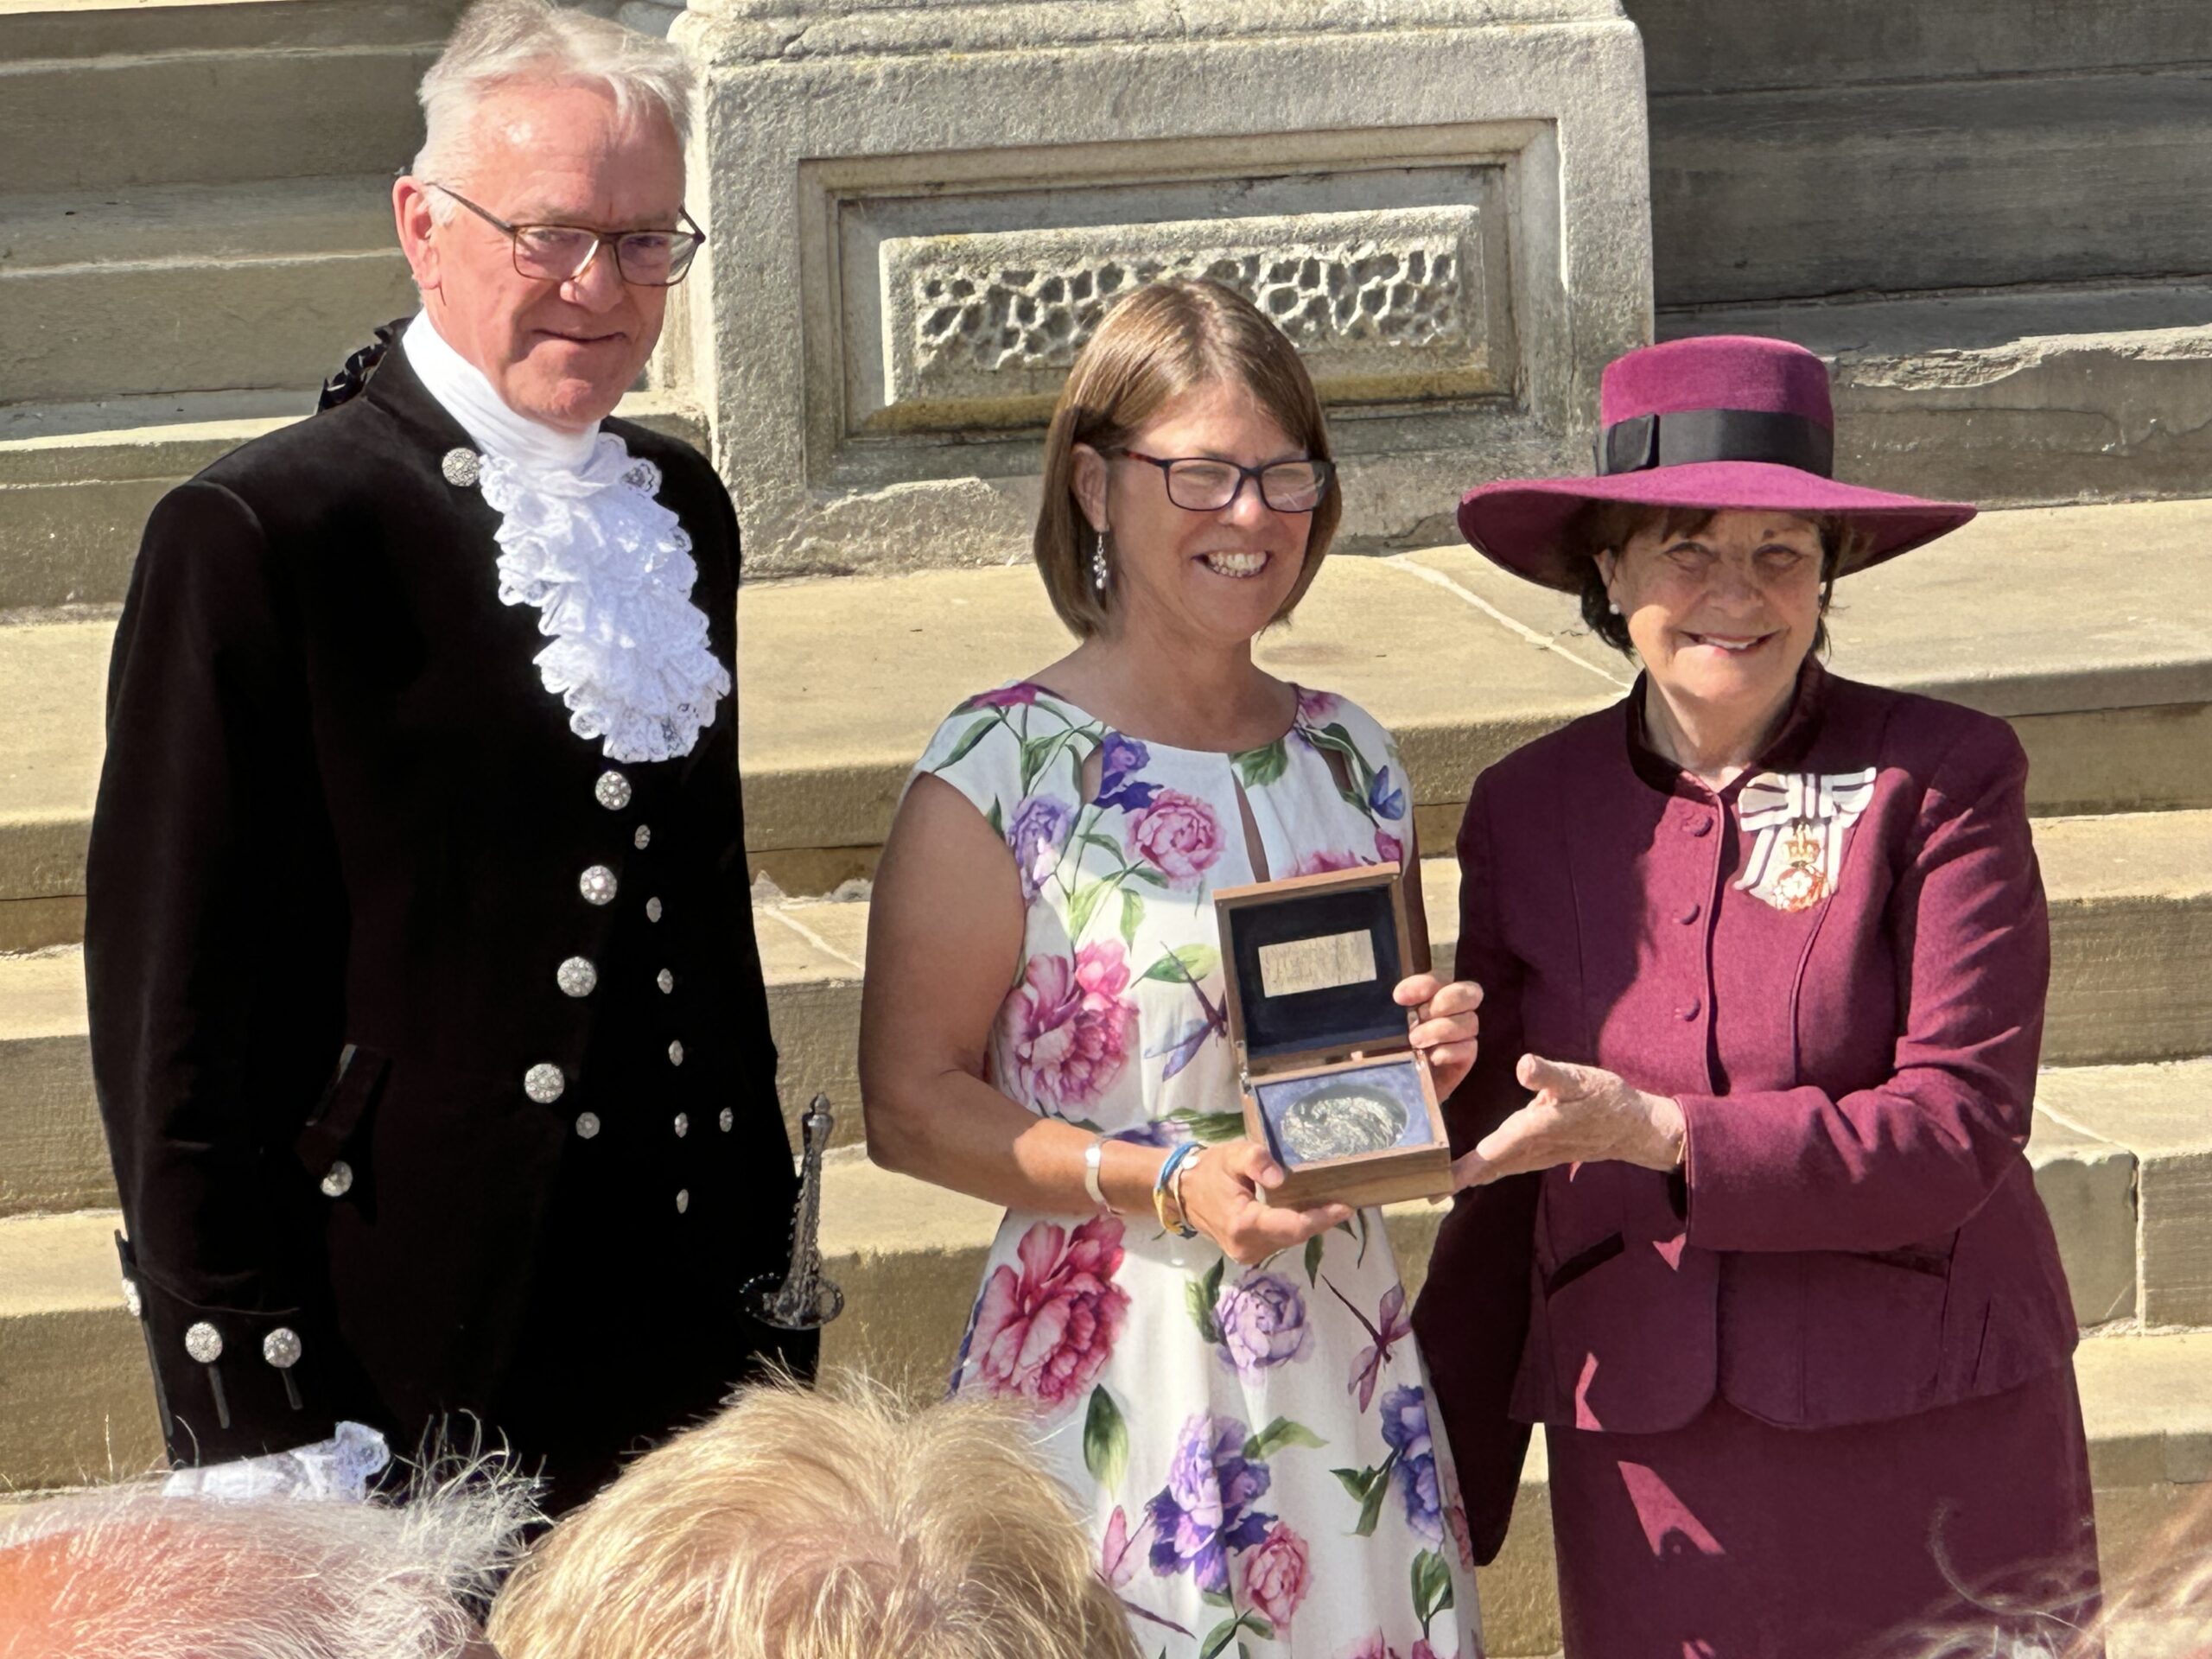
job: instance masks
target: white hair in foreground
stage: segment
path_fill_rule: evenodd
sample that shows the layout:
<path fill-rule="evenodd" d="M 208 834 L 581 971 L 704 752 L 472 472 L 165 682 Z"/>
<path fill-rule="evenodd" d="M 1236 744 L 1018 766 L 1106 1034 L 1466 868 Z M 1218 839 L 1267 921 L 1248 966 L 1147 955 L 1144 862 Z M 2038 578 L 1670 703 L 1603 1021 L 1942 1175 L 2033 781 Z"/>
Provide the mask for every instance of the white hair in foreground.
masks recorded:
<path fill-rule="evenodd" d="M 162 1497 L 159 1478 L 64 1496 L 0 1513 L 0 1659 L 431 1659 L 491 1654 L 479 1643 L 476 1622 L 536 1513 L 530 1482 L 488 1459 L 449 1459 L 418 1478 L 403 1501 L 357 1503 L 274 1498 L 232 1502 Z"/>
<path fill-rule="evenodd" d="M 470 168 L 475 111 L 487 92 L 516 83 L 552 85 L 594 84 L 606 87 L 626 122 L 657 115 L 668 120 L 681 147 L 691 133 L 695 72 L 681 49 L 667 41 L 582 10 L 566 10 L 546 0 L 480 0 L 461 16 L 443 50 L 422 80 L 418 92 L 425 119 L 425 139 L 410 168 L 414 176 L 427 181 L 465 184 Z M 457 210 L 449 200 L 437 196 L 432 212 L 442 219 Z"/>

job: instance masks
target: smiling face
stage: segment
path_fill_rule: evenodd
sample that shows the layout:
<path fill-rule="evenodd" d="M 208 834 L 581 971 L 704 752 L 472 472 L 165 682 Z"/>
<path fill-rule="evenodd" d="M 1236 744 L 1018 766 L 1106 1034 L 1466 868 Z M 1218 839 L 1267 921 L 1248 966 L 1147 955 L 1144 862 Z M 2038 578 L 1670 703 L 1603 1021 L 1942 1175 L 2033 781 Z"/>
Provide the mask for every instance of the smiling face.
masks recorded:
<path fill-rule="evenodd" d="M 1108 531 L 1112 607 L 1118 626 L 1148 627 L 1199 644 L 1248 643 L 1274 620 L 1293 593 L 1303 568 L 1313 524 L 1312 514 L 1279 512 L 1264 505 L 1255 480 L 1246 480 L 1232 503 L 1217 511 L 1188 511 L 1170 500 L 1161 467 L 1123 454 L 1103 455 L 1087 444 L 1075 449 L 1075 490 L 1091 526 Z M 1286 435 L 1250 392 L 1242 386 L 1215 382 L 1200 385 L 1164 405 L 1130 436 L 1125 448 L 1162 459 L 1206 457 L 1251 467 L 1308 456 L 1308 451 Z"/>
<path fill-rule="evenodd" d="M 1669 532 L 1664 524 L 1650 524 L 1631 536 L 1619 552 L 1597 555 L 1607 592 L 1624 618 L 1630 638 L 1659 690 L 1675 706 L 1693 705 L 1717 715 L 1756 713 L 1787 697 L 1820 629 L 1823 553 L 1820 527 L 1808 518 L 1789 514 L 1723 511 L 1694 531 Z"/>
<path fill-rule="evenodd" d="M 572 432 L 606 416 L 638 378 L 659 337 L 669 290 L 624 283 L 610 248 L 602 245 L 581 279 L 557 282 L 525 277 L 515 270 L 511 238 L 463 207 L 434 221 L 428 181 L 406 177 L 394 189 L 401 238 L 438 334 L 485 374 L 509 407 L 524 416 Z M 623 118 L 603 86 L 516 84 L 489 92 L 475 111 L 471 162 L 466 181 L 444 180 L 484 209 L 511 223 L 564 224 L 614 231 L 676 228 L 683 194 L 683 160 L 674 130 L 658 112 Z"/>

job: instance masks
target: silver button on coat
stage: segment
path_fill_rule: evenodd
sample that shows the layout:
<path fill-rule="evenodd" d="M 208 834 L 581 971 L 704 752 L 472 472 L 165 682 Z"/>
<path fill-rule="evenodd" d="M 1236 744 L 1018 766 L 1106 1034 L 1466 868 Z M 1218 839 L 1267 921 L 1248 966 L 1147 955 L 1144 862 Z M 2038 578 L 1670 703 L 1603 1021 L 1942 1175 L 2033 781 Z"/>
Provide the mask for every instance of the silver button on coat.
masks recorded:
<path fill-rule="evenodd" d="M 575 1122 L 575 1128 L 579 1138 L 588 1140 L 594 1137 L 600 1133 L 601 1121 L 594 1113 L 586 1111 L 579 1114 Z"/>
<path fill-rule="evenodd" d="M 262 1351 L 266 1363 L 280 1370 L 288 1370 L 298 1363 L 302 1354 L 302 1344 L 297 1334 L 288 1327 L 280 1327 L 267 1333 L 263 1341 Z"/>
<path fill-rule="evenodd" d="M 688 1211 L 690 1198 L 688 1189 L 680 1189 L 676 1196 L 676 1209 L 680 1215 Z"/>
<path fill-rule="evenodd" d="M 657 974 L 655 982 L 663 994 L 671 994 L 674 988 L 675 980 L 671 971 L 664 968 Z"/>
<path fill-rule="evenodd" d="M 657 896 L 647 899 L 645 909 L 649 922 L 658 923 L 662 918 L 664 912 L 662 902 Z"/>
<path fill-rule="evenodd" d="M 673 1128 L 675 1135 L 680 1138 L 688 1135 L 690 1125 L 690 1120 L 687 1114 L 678 1113 L 673 1120 Z"/>
<path fill-rule="evenodd" d="M 597 983 L 597 973 L 594 964 L 587 958 L 573 957 L 563 961 L 556 970 L 556 982 L 561 991 L 573 998 L 582 998 L 591 994 Z"/>
<path fill-rule="evenodd" d="M 620 771 L 610 769 L 603 772 L 595 782 L 594 797 L 601 805 L 610 810 L 621 810 L 630 804 L 632 795 L 632 785 Z"/>
<path fill-rule="evenodd" d="M 344 1197 L 350 1190 L 353 1183 L 354 1176 L 349 1164 L 341 1160 L 334 1161 L 320 1183 L 320 1189 L 325 1196 L 334 1199 Z"/>
<path fill-rule="evenodd" d="M 731 1131 L 734 1126 L 734 1109 L 725 1107 L 720 1113 L 718 1121 L 721 1130 L 725 1133 Z"/>
<path fill-rule="evenodd" d="M 639 850 L 645 850 L 649 846 L 652 837 L 650 826 L 641 823 L 634 830 L 632 839 L 634 847 Z"/>
<path fill-rule="evenodd" d="M 594 865 L 584 870 L 579 877 L 579 891 L 586 901 L 595 906 L 603 906 L 611 902 L 616 895 L 618 885 L 613 871 L 603 865 Z"/>
<path fill-rule="evenodd" d="M 559 1066 L 551 1063 L 540 1063 L 531 1066 L 526 1072 L 524 1080 L 524 1088 L 529 1097 L 538 1103 L 548 1104 L 558 1100 L 565 1090 L 565 1074 Z"/>
<path fill-rule="evenodd" d="M 190 1357 L 202 1364 L 212 1364 L 219 1359 L 224 1351 L 224 1342 L 219 1332 L 210 1323 L 202 1321 L 190 1325 L 183 1336 L 184 1346 Z"/>
<path fill-rule="evenodd" d="M 683 1043 L 679 1040 L 671 1042 L 668 1047 L 668 1057 L 671 1065 L 679 1066 L 683 1063 L 684 1052 Z"/>

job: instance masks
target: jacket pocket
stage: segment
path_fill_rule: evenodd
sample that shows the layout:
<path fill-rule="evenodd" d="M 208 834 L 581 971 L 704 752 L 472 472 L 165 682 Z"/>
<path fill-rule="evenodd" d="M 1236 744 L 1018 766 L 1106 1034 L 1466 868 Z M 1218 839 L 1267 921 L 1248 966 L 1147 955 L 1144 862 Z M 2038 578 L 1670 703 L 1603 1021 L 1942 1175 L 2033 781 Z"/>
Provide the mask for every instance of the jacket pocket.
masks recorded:
<path fill-rule="evenodd" d="M 1596 1243 L 1572 1255 L 1545 1274 L 1543 1281 L 1544 1294 L 1548 1300 L 1580 1278 L 1623 1254 L 1625 1247 L 1623 1234 L 1615 1231 Z"/>
<path fill-rule="evenodd" d="M 347 1158 L 359 1159 L 358 1141 L 370 1108 L 390 1066 L 388 1058 L 378 1050 L 349 1043 L 341 1050 L 332 1077 L 294 1143 L 294 1152 L 307 1172 L 333 1197 L 345 1196 L 357 1173 Z"/>

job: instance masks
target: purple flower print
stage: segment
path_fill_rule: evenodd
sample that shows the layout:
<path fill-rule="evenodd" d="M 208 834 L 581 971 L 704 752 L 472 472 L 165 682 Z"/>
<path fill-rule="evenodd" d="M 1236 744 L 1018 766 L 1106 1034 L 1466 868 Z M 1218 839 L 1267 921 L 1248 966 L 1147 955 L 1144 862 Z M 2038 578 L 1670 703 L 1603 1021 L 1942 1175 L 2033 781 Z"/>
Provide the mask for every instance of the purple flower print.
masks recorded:
<path fill-rule="evenodd" d="M 1250 1273 L 1234 1283 L 1223 1286 L 1213 1308 L 1214 1321 L 1223 1334 L 1222 1362 L 1232 1366 L 1247 1383 L 1256 1382 L 1267 1370 L 1304 1357 L 1311 1346 L 1312 1334 L 1302 1295 L 1292 1282 L 1270 1273 Z"/>
<path fill-rule="evenodd" d="M 1006 831 L 1006 840 L 1016 860 L 1024 901 L 1033 900 L 1058 865 L 1074 814 L 1073 807 L 1048 795 L 1031 795 L 1020 801 Z"/>
<path fill-rule="evenodd" d="M 1134 812 L 1150 807 L 1157 792 L 1157 785 L 1136 781 L 1134 775 L 1150 763 L 1149 751 L 1143 742 L 1109 730 L 1100 747 L 1102 775 L 1093 804 Z"/>
<path fill-rule="evenodd" d="M 1303 687 L 1296 689 L 1297 719 L 1300 723 L 1319 726 L 1334 720 L 1338 713 L 1339 699 L 1332 693 L 1306 690 Z"/>
<path fill-rule="evenodd" d="M 1146 1510 L 1156 1530 L 1149 1557 L 1154 1573 L 1164 1578 L 1190 1568 L 1201 1591 L 1227 1594 L 1229 1554 L 1260 1545 L 1276 1517 L 1250 1507 L 1270 1488 L 1271 1474 L 1264 1462 L 1248 1461 L 1242 1454 L 1249 1431 L 1236 1419 L 1201 1412 L 1187 1419 L 1179 1435 L 1163 1490 L 1147 1501 Z"/>
<path fill-rule="evenodd" d="M 1033 704 L 1041 689 L 1027 681 L 973 696 L 963 706 L 963 710 L 981 709 L 999 709 Z"/>
<path fill-rule="evenodd" d="M 1442 1503 L 1423 1388 L 1403 1384 L 1383 1395 L 1380 1425 L 1385 1441 L 1397 1455 L 1390 1475 L 1404 1503 L 1408 1524 L 1414 1532 L 1433 1543 L 1443 1541 Z"/>

